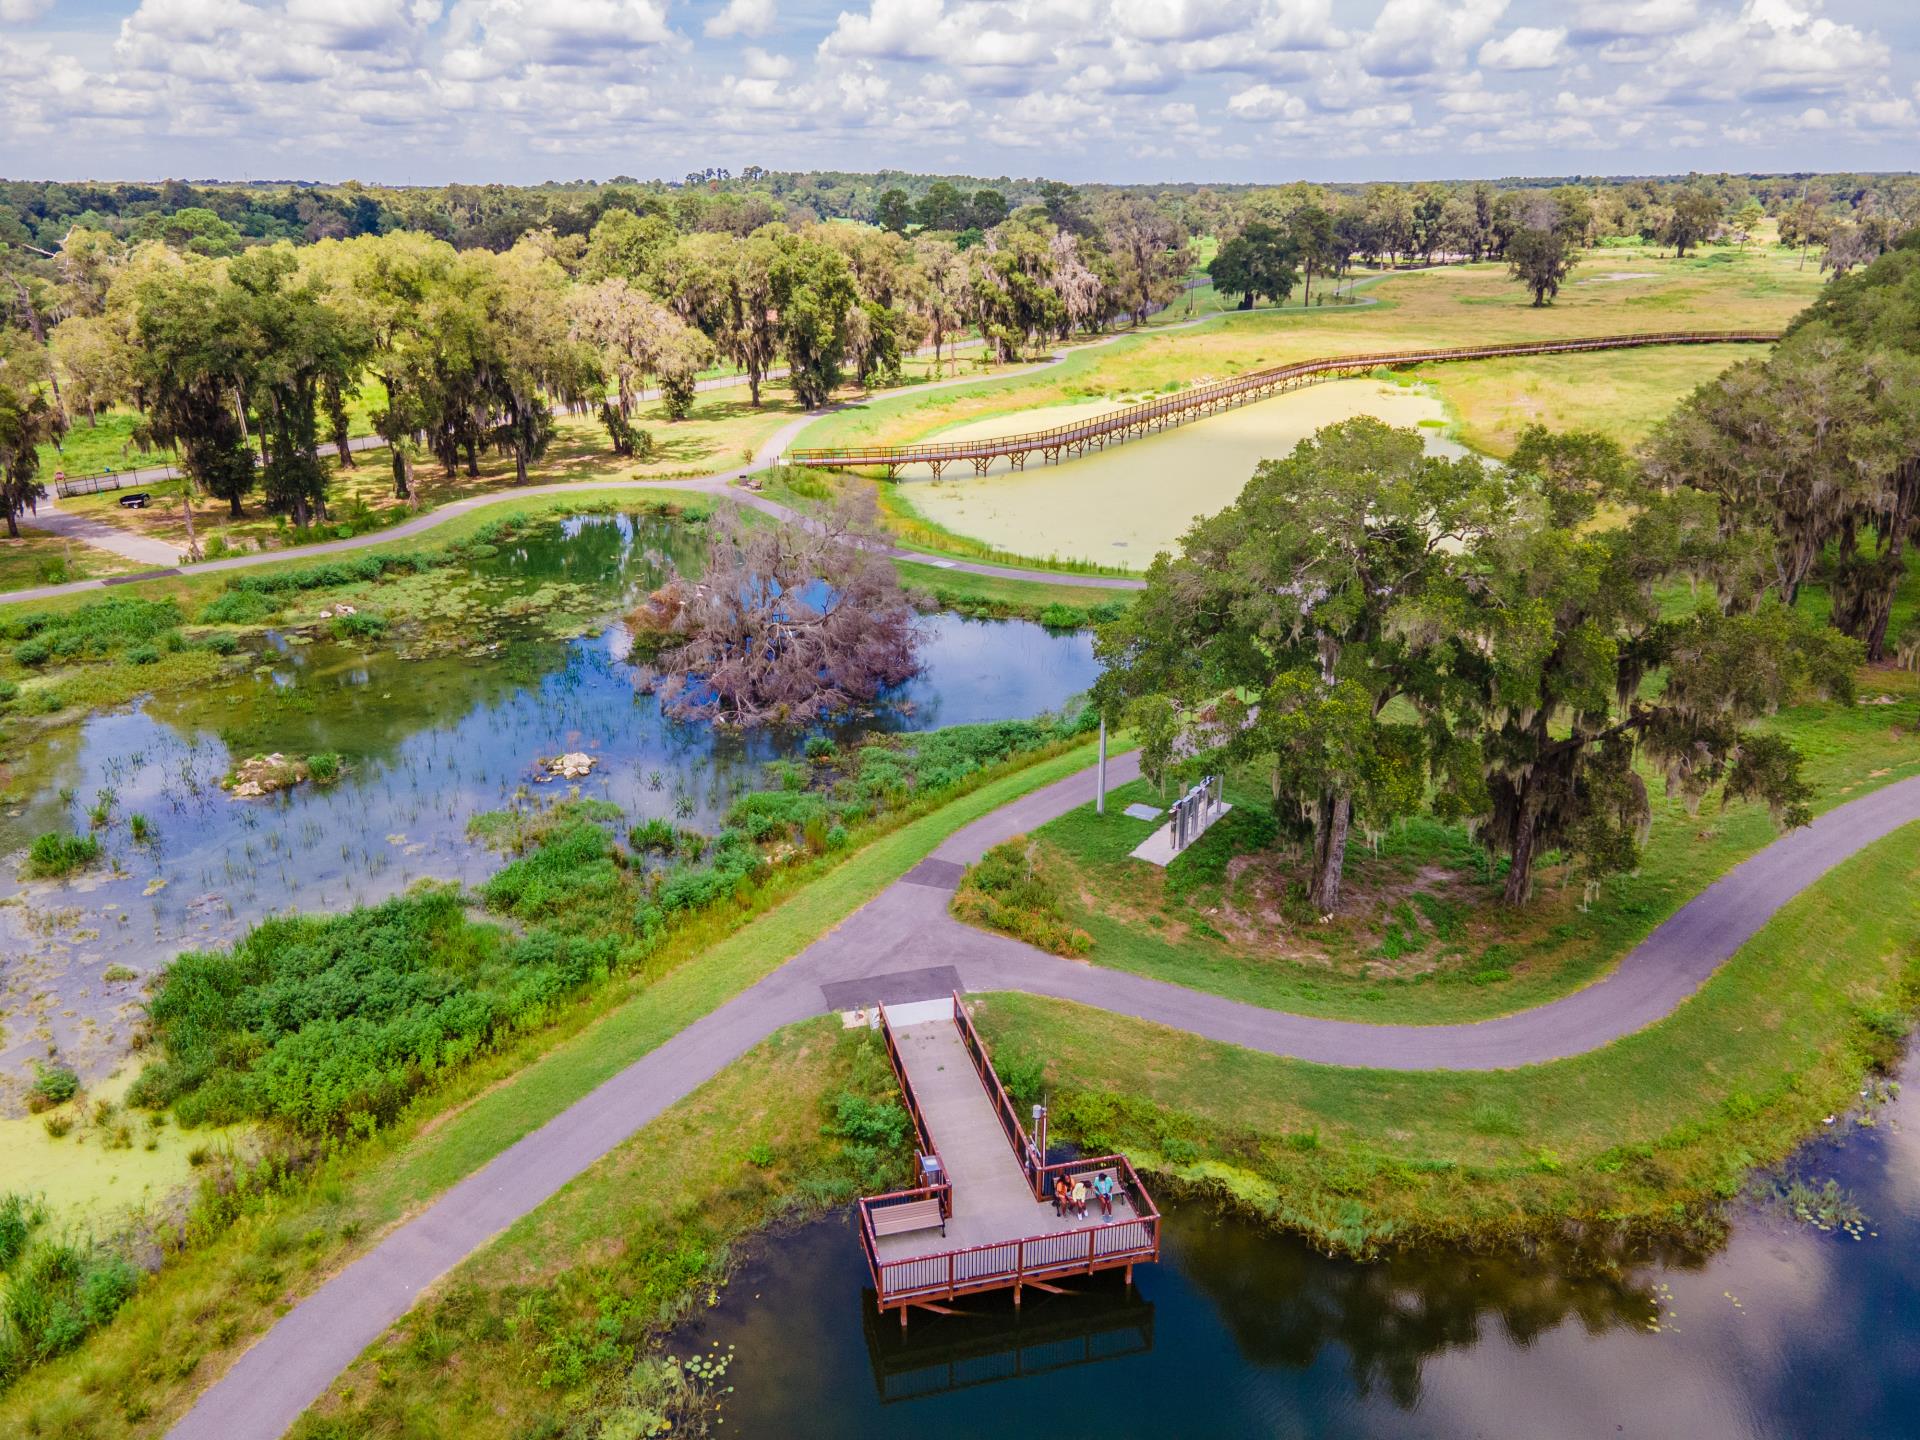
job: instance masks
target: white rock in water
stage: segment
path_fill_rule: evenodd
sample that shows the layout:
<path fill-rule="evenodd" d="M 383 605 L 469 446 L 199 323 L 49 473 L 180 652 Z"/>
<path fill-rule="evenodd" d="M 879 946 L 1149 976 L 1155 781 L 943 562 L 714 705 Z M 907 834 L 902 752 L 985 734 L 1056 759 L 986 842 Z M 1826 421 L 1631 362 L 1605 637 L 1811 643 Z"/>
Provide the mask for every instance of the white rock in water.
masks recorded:
<path fill-rule="evenodd" d="M 582 752 L 569 752 L 550 763 L 549 769 L 553 774 L 569 779 L 579 778 L 590 774 L 595 763 L 594 758 Z"/>

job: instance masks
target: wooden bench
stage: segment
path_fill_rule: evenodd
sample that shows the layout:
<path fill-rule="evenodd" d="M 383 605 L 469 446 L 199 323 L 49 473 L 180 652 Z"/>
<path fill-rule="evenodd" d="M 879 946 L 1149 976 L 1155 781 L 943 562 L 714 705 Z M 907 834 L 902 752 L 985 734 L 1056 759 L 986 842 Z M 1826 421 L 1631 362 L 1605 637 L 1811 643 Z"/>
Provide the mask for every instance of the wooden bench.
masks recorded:
<path fill-rule="evenodd" d="M 1096 1180 L 1103 1175 L 1109 1177 L 1114 1183 L 1113 1201 L 1117 1207 L 1131 1208 L 1131 1201 L 1125 1184 L 1118 1171 L 1112 1168 L 1076 1173 L 1068 1177 L 1069 1196 L 1075 1183 L 1085 1183 L 1089 1215 L 1098 1210 L 1099 1198 L 1095 1186 Z"/>
<path fill-rule="evenodd" d="M 928 1198 L 894 1204 L 871 1211 L 871 1217 L 876 1237 L 905 1233 L 939 1226 L 944 1237 L 946 1221 L 939 1198 Z"/>

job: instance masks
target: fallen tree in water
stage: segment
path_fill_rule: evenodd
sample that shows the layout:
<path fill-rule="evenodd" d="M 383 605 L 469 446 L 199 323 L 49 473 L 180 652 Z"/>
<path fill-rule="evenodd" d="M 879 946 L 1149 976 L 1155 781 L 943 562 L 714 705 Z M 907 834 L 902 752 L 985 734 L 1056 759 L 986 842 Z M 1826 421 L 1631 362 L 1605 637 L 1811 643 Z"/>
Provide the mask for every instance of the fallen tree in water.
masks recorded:
<path fill-rule="evenodd" d="M 799 525 L 747 526 L 738 511 L 718 510 L 711 525 L 707 571 L 699 583 L 676 579 L 628 618 L 637 635 L 657 642 L 659 660 L 642 675 L 672 717 L 746 727 L 770 723 L 803 724 L 873 704 L 885 690 L 919 673 L 919 634 L 914 612 L 887 557 L 870 496 L 850 496 L 811 514 Z"/>

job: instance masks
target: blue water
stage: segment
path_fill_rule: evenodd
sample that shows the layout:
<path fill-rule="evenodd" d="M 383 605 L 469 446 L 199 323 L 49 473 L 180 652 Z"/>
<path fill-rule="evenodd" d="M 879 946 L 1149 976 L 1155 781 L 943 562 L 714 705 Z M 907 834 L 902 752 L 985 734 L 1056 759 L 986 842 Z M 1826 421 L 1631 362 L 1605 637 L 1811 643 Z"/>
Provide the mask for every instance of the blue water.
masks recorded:
<path fill-rule="evenodd" d="M 597 761 L 578 793 L 615 802 L 631 824 L 657 815 L 711 830 L 736 793 L 760 783 L 764 762 L 796 753 L 806 735 L 768 730 L 738 736 L 668 720 L 625 660 L 628 634 L 614 617 L 571 641 L 546 638 L 532 619 L 430 646 L 412 632 L 369 648 L 274 635 L 250 672 L 202 692 L 161 696 L 44 736 L 29 747 L 22 771 L 30 792 L 0 818 L 0 853 L 51 829 L 87 830 L 86 811 L 104 788 L 113 790 L 115 823 L 101 833 L 106 859 L 69 885 L 0 883 L 27 903 L 0 911 L 5 1000 L 51 992 L 42 1012 L 64 1054 L 92 1070 L 113 1058 L 96 1028 L 99 974 L 114 963 L 148 974 L 181 948 L 227 941 L 262 915 L 287 909 L 332 910 L 385 898 L 426 877 L 477 882 L 502 862 L 466 836 L 469 818 L 522 796 L 560 798 L 568 787 L 536 780 L 539 758 L 583 750 Z M 872 729 L 917 730 L 1056 711 L 1097 675 L 1087 634 L 1054 634 L 1026 622 L 982 622 L 944 615 L 924 617 L 923 672 L 872 714 L 845 717 L 833 729 L 842 738 Z M 532 596 L 553 580 L 584 587 L 601 615 L 618 617 L 686 558 L 688 536 L 669 522 L 612 516 L 577 519 L 526 538 L 477 565 L 477 578 L 506 598 Z M 337 750 L 348 762 L 344 779 L 329 788 L 301 786 L 270 799 L 235 801 L 217 783 L 239 758 L 276 751 L 295 756 Z M 0 1068 L 44 1052 L 21 1023 L 0 1039 Z M 125 820 L 134 811 L 154 822 L 157 839 L 137 845 Z"/>

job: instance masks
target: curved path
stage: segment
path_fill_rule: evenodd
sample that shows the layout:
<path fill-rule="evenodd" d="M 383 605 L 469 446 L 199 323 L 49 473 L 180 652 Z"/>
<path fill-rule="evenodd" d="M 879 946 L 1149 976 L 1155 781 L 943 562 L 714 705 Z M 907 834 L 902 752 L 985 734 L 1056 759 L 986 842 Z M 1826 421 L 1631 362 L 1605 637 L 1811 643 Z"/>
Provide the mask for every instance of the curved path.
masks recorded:
<path fill-rule="evenodd" d="M 1547 1061 L 1599 1047 L 1670 1014 L 1782 906 L 1835 864 L 1920 816 L 1920 777 L 1909 778 L 1839 807 L 1741 863 L 1664 922 L 1603 981 L 1533 1010 L 1473 1024 L 1429 1027 L 1374 1025 L 1301 1017 L 1047 955 L 1012 939 L 962 926 L 948 915 L 948 900 L 965 866 L 995 845 L 1088 802 L 1094 772 L 1084 771 L 1025 796 L 955 832 L 908 873 L 780 968 L 639 1059 L 461 1182 L 292 1309 L 211 1388 L 169 1433 L 174 1440 L 269 1440 L 282 1434 L 340 1373 L 452 1267 L 781 1026 L 839 1007 L 846 982 L 928 967 L 952 966 L 968 990 L 1015 990 L 1072 1000 L 1277 1055 L 1339 1065 L 1391 1069 L 1496 1069 Z M 1137 755 L 1109 763 L 1111 788 L 1137 777 Z"/>

